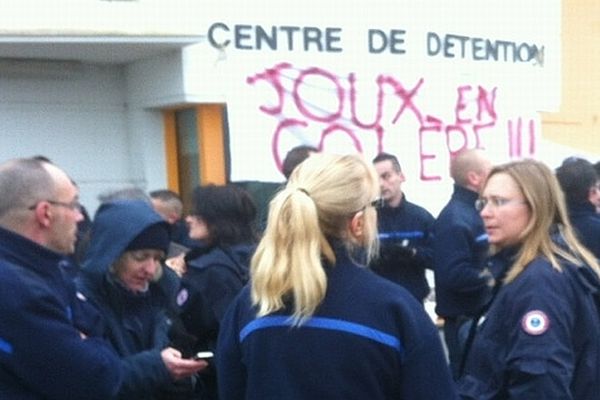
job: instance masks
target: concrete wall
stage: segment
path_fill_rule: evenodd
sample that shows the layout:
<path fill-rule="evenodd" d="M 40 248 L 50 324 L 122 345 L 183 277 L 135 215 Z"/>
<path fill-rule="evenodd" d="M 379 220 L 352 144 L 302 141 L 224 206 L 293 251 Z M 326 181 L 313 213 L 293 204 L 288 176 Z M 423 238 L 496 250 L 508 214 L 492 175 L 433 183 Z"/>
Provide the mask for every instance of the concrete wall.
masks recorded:
<path fill-rule="evenodd" d="M 0 78 L 0 159 L 38 155 L 45 155 L 65 169 L 80 186 L 82 202 L 92 208 L 96 207 L 95 195 L 108 188 L 130 183 L 129 164 L 129 142 L 127 112 L 125 101 L 125 82 L 122 68 L 81 65 L 67 73 L 48 76 L 42 67 L 38 73 L 29 70 L 27 77 Z"/>

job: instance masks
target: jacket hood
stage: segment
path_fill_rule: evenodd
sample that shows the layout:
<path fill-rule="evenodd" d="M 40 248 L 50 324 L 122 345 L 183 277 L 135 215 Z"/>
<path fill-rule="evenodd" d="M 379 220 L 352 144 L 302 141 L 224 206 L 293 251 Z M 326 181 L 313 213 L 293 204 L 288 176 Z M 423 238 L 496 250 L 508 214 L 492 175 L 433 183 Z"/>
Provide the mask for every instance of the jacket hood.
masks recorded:
<path fill-rule="evenodd" d="M 169 224 L 144 201 L 128 200 L 126 201 L 117 201 L 104 204 L 99 208 L 94 218 L 91 233 L 90 244 L 82 265 L 82 274 L 88 277 L 99 276 L 104 276 L 112 264 L 117 260 L 127 247 L 142 231 L 156 224 L 163 224 L 168 231 Z"/>

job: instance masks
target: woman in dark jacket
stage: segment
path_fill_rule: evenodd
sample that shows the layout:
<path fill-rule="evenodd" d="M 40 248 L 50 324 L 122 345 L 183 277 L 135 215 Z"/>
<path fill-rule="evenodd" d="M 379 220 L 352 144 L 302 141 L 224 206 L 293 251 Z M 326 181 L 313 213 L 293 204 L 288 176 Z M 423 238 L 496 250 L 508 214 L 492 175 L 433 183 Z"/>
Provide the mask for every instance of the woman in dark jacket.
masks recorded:
<path fill-rule="evenodd" d="M 467 351 L 466 369 L 459 383 L 459 393 L 463 399 L 524 399 L 568 399 L 587 400 L 597 399 L 600 391 L 600 322 L 594 298 L 600 289 L 600 268 L 595 258 L 577 239 L 568 217 L 562 193 L 555 177 L 547 166 L 535 160 L 521 160 L 495 167 L 487 178 L 476 206 L 482 217 L 490 243 L 497 252 L 492 261 L 504 266 L 503 278 L 496 283 L 495 294 L 488 311 L 479 321 L 472 345 Z"/>
<path fill-rule="evenodd" d="M 254 221 L 256 214 L 256 208 L 249 194 L 241 188 L 230 184 L 223 186 L 198 186 L 193 193 L 193 213 L 186 218 L 189 228 L 190 239 L 199 240 L 205 243 L 205 247 L 194 249 L 185 255 L 186 271 L 182 277 L 182 288 L 177 298 L 177 302 L 181 308 L 181 318 L 188 332 L 195 336 L 195 342 L 192 346 L 194 351 L 214 350 L 221 320 L 228 306 L 247 282 L 249 261 L 255 245 Z M 204 383 L 203 398 L 216 398 L 216 389 L 214 375 L 209 371 L 201 376 Z"/>
<path fill-rule="evenodd" d="M 119 399 L 159 399 L 161 391 L 170 390 L 174 381 L 185 378 L 206 367 L 206 362 L 182 359 L 179 351 L 168 346 L 169 321 L 166 315 L 167 297 L 157 282 L 162 272 L 161 262 L 170 242 L 168 224 L 144 201 L 116 201 L 102 205 L 95 216 L 91 233 L 90 245 L 84 261 L 79 286 L 81 293 L 97 307 L 103 318 L 102 335 L 108 339 L 123 361 L 125 376 L 119 394 Z"/>
<path fill-rule="evenodd" d="M 271 200 L 267 227 L 252 259 L 250 283 L 233 302 L 222 321 L 216 355 L 220 400 L 286 399 L 299 400 L 325 399 L 332 400 L 364 399 L 375 400 L 408 399 L 451 400 L 456 398 L 455 388 L 448 369 L 438 333 L 422 306 L 402 287 L 376 275 L 355 260 L 360 257 L 369 262 L 377 250 L 377 218 L 375 208 L 379 191 L 378 179 L 372 164 L 357 155 L 318 154 L 310 157 L 295 169 L 285 187 Z"/>

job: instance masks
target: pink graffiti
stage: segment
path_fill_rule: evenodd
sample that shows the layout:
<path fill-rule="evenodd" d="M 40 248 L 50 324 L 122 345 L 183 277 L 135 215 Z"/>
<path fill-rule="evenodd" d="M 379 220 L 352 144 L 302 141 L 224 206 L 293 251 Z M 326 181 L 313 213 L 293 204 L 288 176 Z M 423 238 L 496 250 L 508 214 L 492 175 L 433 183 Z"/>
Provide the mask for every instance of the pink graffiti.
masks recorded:
<path fill-rule="evenodd" d="M 516 121 L 512 120 L 508 120 L 509 152 L 509 156 L 512 158 L 517 158 L 534 155 L 536 148 L 535 137 L 535 132 L 534 121 L 530 119 L 527 123 L 527 131 L 524 135 L 523 128 L 524 122 L 522 117 L 518 117 Z M 523 146 L 528 144 L 527 152 L 523 152 Z M 527 140 L 527 143 L 523 142 Z"/>
<path fill-rule="evenodd" d="M 417 123 L 418 129 L 420 179 L 424 181 L 441 180 L 440 176 L 430 172 L 429 166 L 442 156 L 427 146 L 427 139 L 436 138 L 442 139 L 449 157 L 465 148 L 485 148 L 486 137 L 498 123 L 496 108 L 497 88 L 486 88 L 481 86 L 461 85 L 457 90 L 453 121 L 445 122 L 442 118 L 428 114 L 419 101 L 419 95 L 425 88 L 426 81 L 423 77 L 414 82 L 407 83 L 394 76 L 380 74 L 374 81 L 376 93 L 370 119 L 361 119 L 358 115 L 358 99 L 357 78 L 355 73 L 349 73 L 347 78 L 341 78 L 333 72 L 317 67 L 298 69 L 289 63 L 283 62 L 247 78 L 246 82 L 250 85 L 267 84 L 277 95 L 277 105 L 259 105 L 260 111 L 279 120 L 272 139 L 271 150 L 276 165 L 280 170 L 282 162 L 280 143 L 282 135 L 289 131 L 316 126 L 320 128 L 319 149 L 326 148 L 328 139 L 340 135 L 348 139 L 357 152 L 363 152 L 364 145 L 357 133 L 360 129 L 374 135 L 377 152 L 385 151 L 384 144 L 385 134 L 395 134 L 393 127 L 410 120 Z M 532 119 L 526 123 L 519 117 L 507 123 L 508 156 L 512 158 L 535 154 L 535 125 Z M 319 79 L 329 94 L 333 94 L 334 104 L 325 109 L 314 104 L 302 94 L 306 79 Z M 291 106 L 300 117 L 293 118 L 285 117 L 284 109 Z M 291 79 L 293 84 L 288 90 L 285 84 Z M 384 110 L 389 113 L 392 107 L 392 115 L 386 118 Z M 523 124 L 527 124 L 527 134 L 523 132 Z M 349 117 L 344 117 L 344 110 L 348 110 Z M 366 109 L 359 110 L 364 114 Z M 524 144 L 528 148 L 523 151 Z"/>

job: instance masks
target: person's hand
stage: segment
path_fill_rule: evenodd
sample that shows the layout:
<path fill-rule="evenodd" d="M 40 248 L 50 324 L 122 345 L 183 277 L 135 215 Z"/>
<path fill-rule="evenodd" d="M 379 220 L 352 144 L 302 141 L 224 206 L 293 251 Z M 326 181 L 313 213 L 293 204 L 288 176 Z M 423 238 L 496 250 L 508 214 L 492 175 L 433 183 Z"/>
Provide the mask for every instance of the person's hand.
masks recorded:
<path fill-rule="evenodd" d="M 197 372 L 204 370 L 208 365 L 207 361 L 201 360 L 183 359 L 180 352 L 173 348 L 169 347 L 161 350 L 161 357 L 170 374 L 174 380 L 179 380 L 191 376 Z"/>
<path fill-rule="evenodd" d="M 167 259 L 165 262 L 166 265 L 177 273 L 177 275 L 181 277 L 186 271 L 186 265 L 184 257 L 185 257 L 185 253 L 180 254 L 180 255 Z"/>

